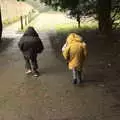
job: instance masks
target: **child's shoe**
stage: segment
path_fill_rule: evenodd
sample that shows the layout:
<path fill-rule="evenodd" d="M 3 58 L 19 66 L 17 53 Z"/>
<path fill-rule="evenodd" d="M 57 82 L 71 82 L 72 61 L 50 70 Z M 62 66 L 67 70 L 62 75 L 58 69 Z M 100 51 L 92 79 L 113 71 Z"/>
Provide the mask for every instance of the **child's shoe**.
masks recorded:
<path fill-rule="evenodd" d="M 28 74 L 32 73 L 32 72 L 29 68 L 28 71 L 27 69 L 25 73 Z"/>
<path fill-rule="evenodd" d="M 72 83 L 75 84 L 77 84 L 77 79 L 73 79 Z"/>
<path fill-rule="evenodd" d="M 34 71 L 33 74 L 34 77 L 38 77 L 39 76 L 39 72 L 38 71 Z"/>
<path fill-rule="evenodd" d="M 81 80 L 79 80 L 78 83 L 79 84 L 83 83 L 83 81 Z"/>

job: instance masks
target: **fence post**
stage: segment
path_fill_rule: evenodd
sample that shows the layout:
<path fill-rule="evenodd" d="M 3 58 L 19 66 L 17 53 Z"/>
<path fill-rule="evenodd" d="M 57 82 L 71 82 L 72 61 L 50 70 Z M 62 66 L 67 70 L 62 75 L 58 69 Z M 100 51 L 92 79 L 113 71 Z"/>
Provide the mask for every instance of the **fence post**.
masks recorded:
<path fill-rule="evenodd" d="M 27 25 L 27 15 L 25 15 L 25 25 Z"/>
<path fill-rule="evenodd" d="M 20 16 L 21 26 L 21 30 L 23 30 L 23 16 Z"/>

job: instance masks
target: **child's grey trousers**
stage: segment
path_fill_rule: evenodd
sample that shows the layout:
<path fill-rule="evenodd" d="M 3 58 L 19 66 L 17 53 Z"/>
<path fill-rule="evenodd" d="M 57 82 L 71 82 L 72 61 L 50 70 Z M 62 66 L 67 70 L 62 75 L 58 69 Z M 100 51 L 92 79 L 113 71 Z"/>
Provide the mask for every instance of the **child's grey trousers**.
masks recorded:
<path fill-rule="evenodd" d="M 78 80 L 76 81 L 81 82 L 82 78 L 81 75 L 81 71 L 79 71 L 75 68 L 73 69 L 72 70 L 73 76 L 73 80 Z"/>

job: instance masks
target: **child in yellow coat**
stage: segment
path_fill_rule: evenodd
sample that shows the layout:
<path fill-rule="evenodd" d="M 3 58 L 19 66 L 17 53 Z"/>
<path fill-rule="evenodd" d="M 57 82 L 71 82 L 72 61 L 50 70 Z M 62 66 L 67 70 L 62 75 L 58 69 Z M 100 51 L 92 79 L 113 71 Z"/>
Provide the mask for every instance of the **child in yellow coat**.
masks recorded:
<path fill-rule="evenodd" d="M 81 83 L 82 79 L 81 76 L 83 65 L 84 62 L 87 55 L 86 43 L 81 39 L 83 38 L 75 33 L 70 33 L 72 34 L 68 35 L 66 42 L 63 47 L 62 50 L 63 55 L 68 64 L 69 69 L 72 70 L 73 74 L 73 82 L 74 84 Z"/>

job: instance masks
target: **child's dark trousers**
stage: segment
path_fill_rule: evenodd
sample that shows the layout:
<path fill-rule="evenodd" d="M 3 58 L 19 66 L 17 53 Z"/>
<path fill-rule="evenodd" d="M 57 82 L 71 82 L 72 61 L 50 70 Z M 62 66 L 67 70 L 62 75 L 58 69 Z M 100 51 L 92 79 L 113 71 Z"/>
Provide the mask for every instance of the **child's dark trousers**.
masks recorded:
<path fill-rule="evenodd" d="M 24 56 L 25 62 L 25 67 L 28 71 L 29 68 L 31 70 L 32 68 L 34 72 L 35 71 L 38 69 L 37 58 L 37 54 L 33 54 L 35 55 L 31 55 L 31 57 Z"/>

